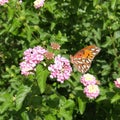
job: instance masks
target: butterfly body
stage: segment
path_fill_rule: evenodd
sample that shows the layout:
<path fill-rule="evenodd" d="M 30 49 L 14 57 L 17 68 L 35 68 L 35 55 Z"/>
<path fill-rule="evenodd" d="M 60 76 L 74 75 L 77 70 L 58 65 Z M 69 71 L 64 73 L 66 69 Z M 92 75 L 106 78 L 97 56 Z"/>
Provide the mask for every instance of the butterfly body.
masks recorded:
<path fill-rule="evenodd" d="M 71 62 L 79 72 L 84 73 L 88 71 L 95 56 L 100 52 L 100 48 L 94 45 L 89 45 L 91 46 L 88 46 L 78 51 L 75 55 L 71 56 L 70 55 Z"/>

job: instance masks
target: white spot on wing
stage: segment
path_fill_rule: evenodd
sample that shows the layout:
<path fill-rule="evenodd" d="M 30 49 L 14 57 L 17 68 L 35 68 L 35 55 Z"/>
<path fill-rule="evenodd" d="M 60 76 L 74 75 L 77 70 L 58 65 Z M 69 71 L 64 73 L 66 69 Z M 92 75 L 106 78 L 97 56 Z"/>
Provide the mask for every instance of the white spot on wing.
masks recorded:
<path fill-rule="evenodd" d="M 86 59 L 86 63 L 90 63 L 90 60 L 88 59 Z"/>
<path fill-rule="evenodd" d="M 91 50 L 94 51 L 96 49 L 92 48 Z"/>

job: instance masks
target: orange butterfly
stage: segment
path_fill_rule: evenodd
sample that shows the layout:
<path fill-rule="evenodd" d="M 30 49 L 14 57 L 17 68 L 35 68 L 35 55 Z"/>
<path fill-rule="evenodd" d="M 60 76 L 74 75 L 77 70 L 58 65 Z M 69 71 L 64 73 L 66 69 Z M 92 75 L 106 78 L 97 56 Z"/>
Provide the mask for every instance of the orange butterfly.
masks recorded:
<path fill-rule="evenodd" d="M 91 46 L 88 46 L 84 48 L 79 51 L 73 56 L 70 55 L 71 63 L 74 65 L 77 70 L 83 74 L 88 71 L 95 56 L 99 53 L 101 49 L 98 47 L 94 45 L 89 45 Z"/>

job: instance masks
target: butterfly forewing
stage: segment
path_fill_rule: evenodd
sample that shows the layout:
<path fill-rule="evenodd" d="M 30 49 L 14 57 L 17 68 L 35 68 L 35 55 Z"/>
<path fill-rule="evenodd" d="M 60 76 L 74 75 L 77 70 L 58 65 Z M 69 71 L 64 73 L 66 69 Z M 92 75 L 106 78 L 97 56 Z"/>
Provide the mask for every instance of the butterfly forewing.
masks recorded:
<path fill-rule="evenodd" d="M 89 45 L 91 46 L 88 46 L 77 52 L 74 56 L 70 56 L 71 60 L 71 62 L 79 72 L 84 73 L 88 71 L 95 56 L 100 52 L 100 48 L 98 48 L 98 47 L 94 45 Z"/>

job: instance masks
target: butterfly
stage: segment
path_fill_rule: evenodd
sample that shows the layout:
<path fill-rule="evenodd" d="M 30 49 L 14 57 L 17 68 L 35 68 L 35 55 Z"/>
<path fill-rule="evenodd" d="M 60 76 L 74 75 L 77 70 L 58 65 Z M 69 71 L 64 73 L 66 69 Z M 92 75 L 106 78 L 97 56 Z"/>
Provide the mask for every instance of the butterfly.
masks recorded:
<path fill-rule="evenodd" d="M 101 49 L 98 47 L 94 45 L 90 45 L 80 50 L 74 55 L 72 56 L 71 54 L 70 57 L 71 63 L 74 65 L 77 70 L 83 74 L 87 72 L 91 66 L 91 64 L 95 56 L 99 53 Z"/>

